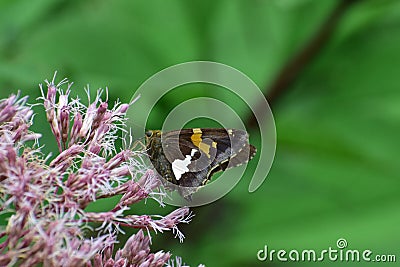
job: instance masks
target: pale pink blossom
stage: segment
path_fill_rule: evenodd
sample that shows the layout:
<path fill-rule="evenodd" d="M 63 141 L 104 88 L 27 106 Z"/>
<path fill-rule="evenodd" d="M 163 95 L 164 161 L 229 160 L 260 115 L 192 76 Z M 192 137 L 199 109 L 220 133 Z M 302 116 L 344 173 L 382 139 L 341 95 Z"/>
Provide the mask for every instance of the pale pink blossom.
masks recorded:
<path fill-rule="evenodd" d="M 40 134 L 30 131 L 33 115 L 31 108 L 26 102 L 28 98 L 15 95 L 0 101 L 0 211 L 9 218 L 5 229 L 0 229 L 0 266 L 122 266 L 164 266 L 170 262 L 171 253 L 162 251 L 151 252 L 150 248 L 151 232 L 173 231 L 182 243 L 184 236 L 177 226 L 182 223 L 188 223 L 193 216 L 187 208 L 179 208 L 164 216 L 158 215 L 126 215 L 126 211 L 137 202 L 150 198 L 162 203 L 163 192 L 162 185 L 153 171 L 135 159 L 144 154 L 141 147 L 116 151 L 115 142 L 120 138 L 119 131 L 125 131 L 125 113 L 130 105 L 118 102 L 110 109 L 107 99 L 103 101 L 101 97 L 102 90 L 98 90 L 94 101 L 90 101 L 88 106 L 83 105 L 78 98 L 70 99 L 72 83 L 65 79 L 56 84 L 54 75 L 52 81 L 46 81 L 45 87 L 40 84 L 41 98 L 51 130 L 55 138 L 59 153 L 53 156 L 42 154 L 39 142 Z M 86 207 L 97 200 L 116 196 L 120 196 L 120 200 L 112 209 L 101 212 L 87 212 Z M 138 229 L 137 233 L 130 237 L 123 248 L 113 253 L 117 235 L 122 232 L 122 226 Z M 100 224 L 95 234 L 88 224 L 93 222 Z"/>

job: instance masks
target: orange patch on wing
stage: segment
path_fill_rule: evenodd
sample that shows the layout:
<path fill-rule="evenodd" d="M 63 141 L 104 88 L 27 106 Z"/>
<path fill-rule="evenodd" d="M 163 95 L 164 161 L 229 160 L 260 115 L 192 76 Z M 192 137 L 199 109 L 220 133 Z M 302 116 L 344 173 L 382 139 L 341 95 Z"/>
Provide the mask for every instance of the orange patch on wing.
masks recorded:
<path fill-rule="evenodd" d="M 192 143 L 197 147 L 203 152 L 208 156 L 206 157 L 210 157 L 210 153 L 209 155 L 210 150 L 210 146 L 202 142 L 202 137 L 201 139 L 202 133 L 201 129 L 197 128 L 194 128 L 193 131 L 193 135 L 192 133 L 191 139 Z"/>
<path fill-rule="evenodd" d="M 204 152 L 207 156 L 209 159 L 210 157 L 210 153 L 209 155 L 210 150 L 210 146 L 202 142 L 200 142 L 199 147 L 200 150 Z"/>
<path fill-rule="evenodd" d="M 200 133 L 195 133 L 191 136 L 191 140 L 193 144 L 197 147 L 199 147 L 199 146 L 202 141 L 201 135 L 203 134 Z"/>

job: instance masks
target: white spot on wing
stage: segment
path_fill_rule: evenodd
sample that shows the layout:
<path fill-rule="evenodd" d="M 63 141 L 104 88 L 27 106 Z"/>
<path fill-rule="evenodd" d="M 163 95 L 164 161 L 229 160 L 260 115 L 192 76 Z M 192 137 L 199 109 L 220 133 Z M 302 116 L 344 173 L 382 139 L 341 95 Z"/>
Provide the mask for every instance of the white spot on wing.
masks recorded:
<path fill-rule="evenodd" d="M 192 149 L 190 155 L 186 155 L 184 160 L 181 160 L 177 159 L 173 162 L 172 163 L 172 169 L 174 173 L 176 180 L 179 180 L 184 173 L 189 171 L 190 170 L 186 167 L 191 163 L 191 160 L 197 150 L 196 149 Z"/>

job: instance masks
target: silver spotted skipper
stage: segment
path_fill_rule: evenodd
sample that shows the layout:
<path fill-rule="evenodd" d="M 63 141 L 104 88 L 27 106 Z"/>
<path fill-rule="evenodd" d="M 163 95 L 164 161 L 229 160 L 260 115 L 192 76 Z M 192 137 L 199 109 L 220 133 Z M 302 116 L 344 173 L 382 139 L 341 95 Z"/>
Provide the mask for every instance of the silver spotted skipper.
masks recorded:
<path fill-rule="evenodd" d="M 195 188 L 206 184 L 211 178 L 213 174 L 242 164 L 252 159 L 256 152 L 256 148 L 253 145 L 249 144 L 247 131 L 242 130 L 218 128 L 194 128 L 166 132 L 164 133 L 158 130 L 152 130 L 146 131 L 146 150 L 151 162 L 158 173 L 169 182 L 178 186 Z M 196 191 L 194 189 L 189 195 Z"/>

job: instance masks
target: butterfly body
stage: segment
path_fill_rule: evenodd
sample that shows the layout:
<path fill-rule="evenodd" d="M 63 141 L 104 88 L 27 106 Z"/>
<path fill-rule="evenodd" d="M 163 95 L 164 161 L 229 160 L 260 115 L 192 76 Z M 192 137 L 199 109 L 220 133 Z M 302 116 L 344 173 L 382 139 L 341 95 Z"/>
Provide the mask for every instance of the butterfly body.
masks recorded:
<path fill-rule="evenodd" d="M 248 135 L 246 131 L 242 130 L 218 128 L 194 128 L 166 132 L 164 133 L 158 130 L 151 130 L 146 132 L 146 145 L 147 153 L 154 167 L 161 176 L 171 183 L 183 187 L 198 187 L 206 184 L 216 172 L 222 171 L 243 164 L 252 158 L 256 152 L 256 148 L 248 143 Z"/>

